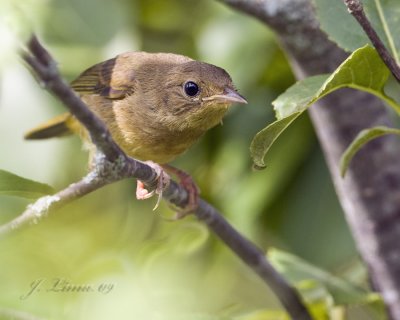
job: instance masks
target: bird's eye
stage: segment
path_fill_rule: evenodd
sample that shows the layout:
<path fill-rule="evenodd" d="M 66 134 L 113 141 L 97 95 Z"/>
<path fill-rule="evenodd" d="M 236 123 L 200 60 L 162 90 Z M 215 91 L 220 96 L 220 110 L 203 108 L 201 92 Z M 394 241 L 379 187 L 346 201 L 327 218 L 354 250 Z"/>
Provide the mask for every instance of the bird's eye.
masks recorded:
<path fill-rule="evenodd" d="M 199 92 L 199 87 L 195 82 L 189 81 L 184 84 L 184 90 L 187 95 L 191 97 L 192 97 L 196 96 Z"/>

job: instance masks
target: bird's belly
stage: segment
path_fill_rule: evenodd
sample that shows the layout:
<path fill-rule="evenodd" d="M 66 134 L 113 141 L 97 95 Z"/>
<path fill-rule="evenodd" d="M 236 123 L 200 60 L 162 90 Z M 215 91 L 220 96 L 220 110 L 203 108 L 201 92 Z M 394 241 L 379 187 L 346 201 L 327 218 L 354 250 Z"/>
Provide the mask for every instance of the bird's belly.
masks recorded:
<path fill-rule="evenodd" d="M 125 136 L 122 142 L 117 139 L 116 140 L 125 153 L 131 157 L 144 161 L 150 160 L 160 164 L 171 162 L 173 160 L 188 149 L 200 136 L 200 134 L 196 136 L 191 135 L 185 135 L 183 132 L 180 137 L 170 134 L 163 136 L 140 135 L 136 134 L 130 137 Z"/>
<path fill-rule="evenodd" d="M 176 145 L 171 147 L 167 149 L 162 145 L 147 145 L 142 143 L 138 143 L 140 144 L 133 145 L 127 148 L 123 148 L 126 154 L 134 158 L 144 161 L 150 160 L 160 164 L 166 163 L 170 162 L 185 151 L 188 147 L 180 145 Z"/>

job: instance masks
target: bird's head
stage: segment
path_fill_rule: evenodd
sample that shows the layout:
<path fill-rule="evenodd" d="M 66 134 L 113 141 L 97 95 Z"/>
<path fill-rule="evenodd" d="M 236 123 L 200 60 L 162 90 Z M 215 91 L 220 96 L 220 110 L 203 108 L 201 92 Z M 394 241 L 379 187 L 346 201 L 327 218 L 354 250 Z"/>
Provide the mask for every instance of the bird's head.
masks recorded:
<path fill-rule="evenodd" d="M 165 90 L 163 105 L 169 115 L 168 118 L 173 122 L 172 126 L 177 126 L 182 130 L 191 128 L 205 131 L 220 123 L 229 106 L 235 103 L 239 103 L 246 104 L 247 102 L 236 90 L 228 73 L 223 69 L 207 63 L 195 61 L 188 61 L 188 62 L 176 65 L 172 67 L 165 73 L 163 83 Z"/>

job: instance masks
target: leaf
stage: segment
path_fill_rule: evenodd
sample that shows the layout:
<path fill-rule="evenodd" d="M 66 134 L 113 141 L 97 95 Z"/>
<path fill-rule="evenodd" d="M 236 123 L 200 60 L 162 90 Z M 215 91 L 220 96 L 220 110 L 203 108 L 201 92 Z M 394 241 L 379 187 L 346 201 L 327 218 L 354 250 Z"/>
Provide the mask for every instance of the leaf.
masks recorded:
<path fill-rule="evenodd" d="M 329 75 L 319 75 L 310 77 L 296 83 L 288 89 L 281 95 L 277 99 L 272 102 L 275 110 L 277 119 L 281 119 L 290 115 L 296 112 L 303 112 L 308 106 L 313 101 L 318 97 L 319 92 L 329 77 Z"/>
<path fill-rule="evenodd" d="M 302 112 L 298 112 L 280 120 L 274 122 L 256 134 L 251 144 L 250 149 L 254 163 L 253 167 L 258 170 L 265 168 L 264 156 L 274 142 L 279 136 Z"/>
<path fill-rule="evenodd" d="M 41 183 L 21 177 L 12 173 L 0 169 L 0 195 L 8 195 L 26 198 L 35 199 L 45 195 L 52 194 L 56 191 L 53 188 L 46 184 Z"/>
<path fill-rule="evenodd" d="M 336 43 L 345 50 L 350 52 L 369 43 L 369 40 L 361 27 L 354 18 L 347 10 L 346 6 L 343 1 L 321 0 L 313 0 L 316 11 L 317 17 L 319 21 L 321 29 L 327 34 L 329 39 Z"/>
<path fill-rule="evenodd" d="M 253 311 L 235 318 L 235 320 L 290 320 L 290 319 L 286 312 L 282 310 L 275 310 L 261 309 L 263 310 L 259 310 Z"/>
<path fill-rule="evenodd" d="M 353 51 L 369 43 L 369 39 L 354 18 L 348 11 L 343 1 L 321 0 L 314 0 L 317 16 L 319 20 L 321 28 L 327 33 L 329 38 L 335 42 L 344 49 L 348 51 Z M 400 42 L 400 38 L 397 36 L 400 32 L 400 25 L 397 20 L 400 14 L 400 2 L 397 0 L 363 0 L 362 2 L 367 16 L 373 26 L 376 30 L 380 38 L 391 52 L 399 64 Z"/>
<path fill-rule="evenodd" d="M 270 249 L 267 254 L 268 258 L 274 267 L 291 283 L 298 286 L 302 283 L 309 283 L 308 281 L 313 280 L 321 284 L 326 288 L 333 298 L 335 303 L 338 304 L 364 303 L 369 301 L 371 294 L 363 289 L 340 278 L 335 276 L 330 273 L 311 264 L 292 254 L 276 249 Z"/>
<path fill-rule="evenodd" d="M 311 77 L 297 83 L 276 99 L 273 103 L 277 118 L 279 119 L 286 117 L 295 112 L 302 111 L 321 98 L 334 91 L 344 87 L 348 87 L 368 92 L 373 94 L 386 101 L 396 112 L 400 113 L 400 106 L 391 98 L 386 95 L 384 91 L 384 87 L 389 76 L 390 72 L 373 47 L 366 46 L 357 50 L 344 61 L 330 76 L 322 75 Z"/>
<path fill-rule="evenodd" d="M 311 105 L 328 94 L 343 87 L 348 87 L 372 93 L 386 102 L 400 115 L 400 106 L 390 97 L 385 94 L 384 87 L 388 79 L 390 72 L 380 58 L 375 49 L 369 46 L 366 46 L 357 50 L 352 54 L 330 75 L 322 75 L 314 76 L 298 82 L 277 98 L 273 103 L 276 113 L 277 121 L 271 124 L 256 135 L 251 144 L 251 155 L 256 168 L 261 168 L 265 167 L 263 158 L 277 138 L 295 119 Z"/>
<path fill-rule="evenodd" d="M 354 156 L 365 144 L 374 139 L 381 136 L 389 134 L 395 134 L 400 135 L 400 129 L 389 128 L 382 126 L 372 128 L 363 130 L 362 130 L 352 142 L 343 154 L 340 161 L 340 171 L 343 178 L 348 168 L 350 162 Z"/>

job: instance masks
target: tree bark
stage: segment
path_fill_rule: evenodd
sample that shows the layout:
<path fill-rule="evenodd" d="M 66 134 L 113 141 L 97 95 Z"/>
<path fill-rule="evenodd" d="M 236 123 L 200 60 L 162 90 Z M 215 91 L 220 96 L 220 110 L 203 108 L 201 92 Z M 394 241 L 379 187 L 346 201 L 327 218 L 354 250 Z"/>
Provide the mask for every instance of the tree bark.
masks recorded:
<path fill-rule="evenodd" d="M 400 319 L 400 247 L 397 242 L 400 238 L 400 142 L 398 138 L 391 136 L 382 137 L 366 145 L 354 159 L 344 180 L 339 173 L 339 161 L 343 152 L 360 130 L 377 125 L 391 126 L 390 114 L 381 101 L 371 95 L 356 90 L 344 89 L 330 95 L 311 108 L 311 117 L 324 153 L 341 204 L 360 253 L 368 266 L 372 280 L 377 290 L 381 293 L 392 319 Z M 311 0 L 222 0 L 227 4 L 259 19 L 275 30 L 282 45 L 289 56 L 298 80 L 316 74 L 331 72 L 346 58 L 347 54 L 330 41 L 320 29 Z"/>

